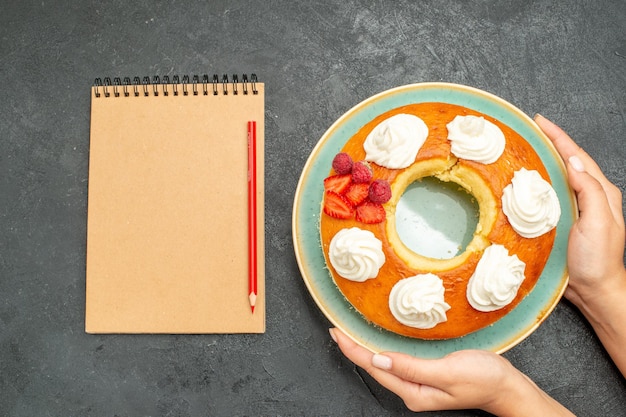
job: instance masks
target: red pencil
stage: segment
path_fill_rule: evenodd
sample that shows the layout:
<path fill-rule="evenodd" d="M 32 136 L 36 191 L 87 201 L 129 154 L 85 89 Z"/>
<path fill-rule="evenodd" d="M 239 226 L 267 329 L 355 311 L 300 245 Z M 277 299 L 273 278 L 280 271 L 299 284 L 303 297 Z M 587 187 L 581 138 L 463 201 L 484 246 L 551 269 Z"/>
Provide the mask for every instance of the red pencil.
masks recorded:
<path fill-rule="evenodd" d="M 258 262 L 257 255 L 257 182 L 256 173 L 257 169 L 256 164 L 256 121 L 249 121 L 248 124 L 248 223 L 249 255 L 248 259 L 249 271 L 248 287 L 249 291 L 249 300 L 252 313 L 254 313 L 257 295 L 257 266 Z"/>

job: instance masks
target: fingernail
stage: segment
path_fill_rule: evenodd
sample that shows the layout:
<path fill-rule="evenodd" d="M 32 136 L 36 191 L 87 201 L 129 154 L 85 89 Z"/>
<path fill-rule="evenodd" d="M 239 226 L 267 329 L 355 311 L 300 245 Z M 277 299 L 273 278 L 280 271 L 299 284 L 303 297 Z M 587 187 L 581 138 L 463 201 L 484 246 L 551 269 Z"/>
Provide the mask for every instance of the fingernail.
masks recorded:
<path fill-rule="evenodd" d="M 578 157 L 579 156 L 573 155 L 568 160 L 573 169 L 579 172 L 584 172 L 585 170 L 584 165 L 580 158 Z"/>
<path fill-rule="evenodd" d="M 380 369 L 386 370 L 390 370 L 392 366 L 392 361 L 390 357 L 380 354 L 374 354 L 372 358 L 372 365 Z"/>
<path fill-rule="evenodd" d="M 329 333 L 334 342 L 337 343 L 337 339 L 335 333 L 334 334 L 334 329 L 330 328 L 329 331 Z"/>
<path fill-rule="evenodd" d="M 537 118 L 543 118 L 543 116 L 539 113 L 535 113 L 534 118 L 533 116 L 533 120 L 537 120 Z"/>

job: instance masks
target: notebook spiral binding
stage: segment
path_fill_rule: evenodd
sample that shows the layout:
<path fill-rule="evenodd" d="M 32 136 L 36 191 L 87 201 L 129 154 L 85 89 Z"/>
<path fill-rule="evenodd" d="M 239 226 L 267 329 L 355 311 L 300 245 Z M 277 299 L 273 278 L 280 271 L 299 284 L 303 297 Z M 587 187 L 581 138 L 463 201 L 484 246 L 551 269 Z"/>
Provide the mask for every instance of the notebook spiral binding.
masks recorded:
<path fill-rule="evenodd" d="M 117 97 L 121 96 L 128 97 L 132 94 L 134 96 L 158 96 L 161 92 L 165 97 L 172 93 L 175 97 L 181 93 L 185 96 L 191 94 L 196 95 L 200 94 L 205 95 L 220 95 L 226 95 L 230 94 L 237 95 L 241 92 L 243 95 L 258 94 L 257 85 L 258 80 L 256 74 L 252 73 L 248 79 L 247 74 L 242 74 L 241 82 L 237 74 L 233 74 L 231 80 L 226 73 L 220 78 L 217 74 L 213 74 L 212 79 L 206 74 L 201 77 L 194 74 L 191 79 L 187 74 L 182 77 L 182 82 L 178 75 L 174 75 L 171 80 L 168 75 L 161 77 L 157 76 L 140 78 L 136 75 L 131 82 L 131 77 L 114 77 L 112 81 L 110 77 L 94 79 L 95 97 L 100 98 L 101 96 L 108 97 L 112 96 Z M 241 83 L 241 91 L 238 90 Z M 178 86 L 182 87 L 180 92 Z"/>

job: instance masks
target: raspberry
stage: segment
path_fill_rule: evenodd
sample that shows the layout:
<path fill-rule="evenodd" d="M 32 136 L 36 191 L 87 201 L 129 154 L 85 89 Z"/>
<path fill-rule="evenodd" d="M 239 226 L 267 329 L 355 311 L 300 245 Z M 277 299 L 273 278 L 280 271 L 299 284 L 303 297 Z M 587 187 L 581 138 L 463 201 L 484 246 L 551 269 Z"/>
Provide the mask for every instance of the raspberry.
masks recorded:
<path fill-rule="evenodd" d="M 391 196 L 391 189 L 389 184 L 386 180 L 378 179 L 370 184 L 368 197 L 370 201 L 376 203 L 383 204 L 390 200 Z"/>
<path fill-rule="evenodd" d="M 372 170 L 367 162 L 363 161 L 353 163 L 352 172 L 352 181 L 355 183 L 366 183 L 371 180 L 373 175 Z"/>
<path fill-rule="evenodd" d="M 351 173 L 353 166 L 353 161 L 351 157 L 346 153 L 342 152 L 337 154 L 334 158 L 332 162 L 332 167 L 337 174 L 346 174 Z"/>

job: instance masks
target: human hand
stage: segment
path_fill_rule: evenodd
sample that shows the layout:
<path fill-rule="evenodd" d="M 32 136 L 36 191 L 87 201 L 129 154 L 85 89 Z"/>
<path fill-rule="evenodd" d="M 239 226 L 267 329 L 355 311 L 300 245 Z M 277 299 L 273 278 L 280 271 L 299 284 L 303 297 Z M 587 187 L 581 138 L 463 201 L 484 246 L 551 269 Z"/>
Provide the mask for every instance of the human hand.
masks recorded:
<path fill-rule="evenodd" d="M 535 121 L 552 142 L 566 164 L 569 182 L 576 194 L 579 208 L 580 216 L 573 226 L 569 235 L 568 255 L 569 285 L 564 296 L 586 313 L 589 309 L 594 310 L 596 305 L 606 302 L 606 294 L 614 293 L 617 288 L 623 287 L 626 274 L 624 268 L 623 260 L 625 239 L 625 229 L 622 208 L 622 198 L 620 190 L 607 179 L 593 159 L 570 138 L 563 130 L 541 115 L 536 115 Z"/>
<path fill-rule="evenodd" d="M 579 208 L 580 216 L 571 229 L 569 237 L 568 256 L 569 284 L 564 296 L 577 306 L 588 320 L 622 374 L 626 376 L 626 352 L 623 348 L 626 344 L 626 329 L 624 325 L 626 318 L 626 272 L 623 261 L 625 242 L 625 230 L 621 191 L 606 178 L 599 167 L 588 154 L 581 149 L 562 129 L 538 114 L 534 120 L 552 141 L 562 158 L 566 162 L 569 182 L 576 194 Z"/>
<path fill-rule="evenodd" d="M 422 359 L 399 353 L 389 352 L 382 354 L 375 354 L 357 344 L 337 329 L 330 329 L 330 333 L 345 356 L 368 373 L 382 385 L 400 396 L 411 411 L 427 411 L 478 408 L 499 416 L 556 415 L 571 416 L 572 414 L 541 390 L 529 379 L 515 368 L 504 358 L 492 352 L 473 350 L 467 350 L 454 352 L 441 359 Z"/>

